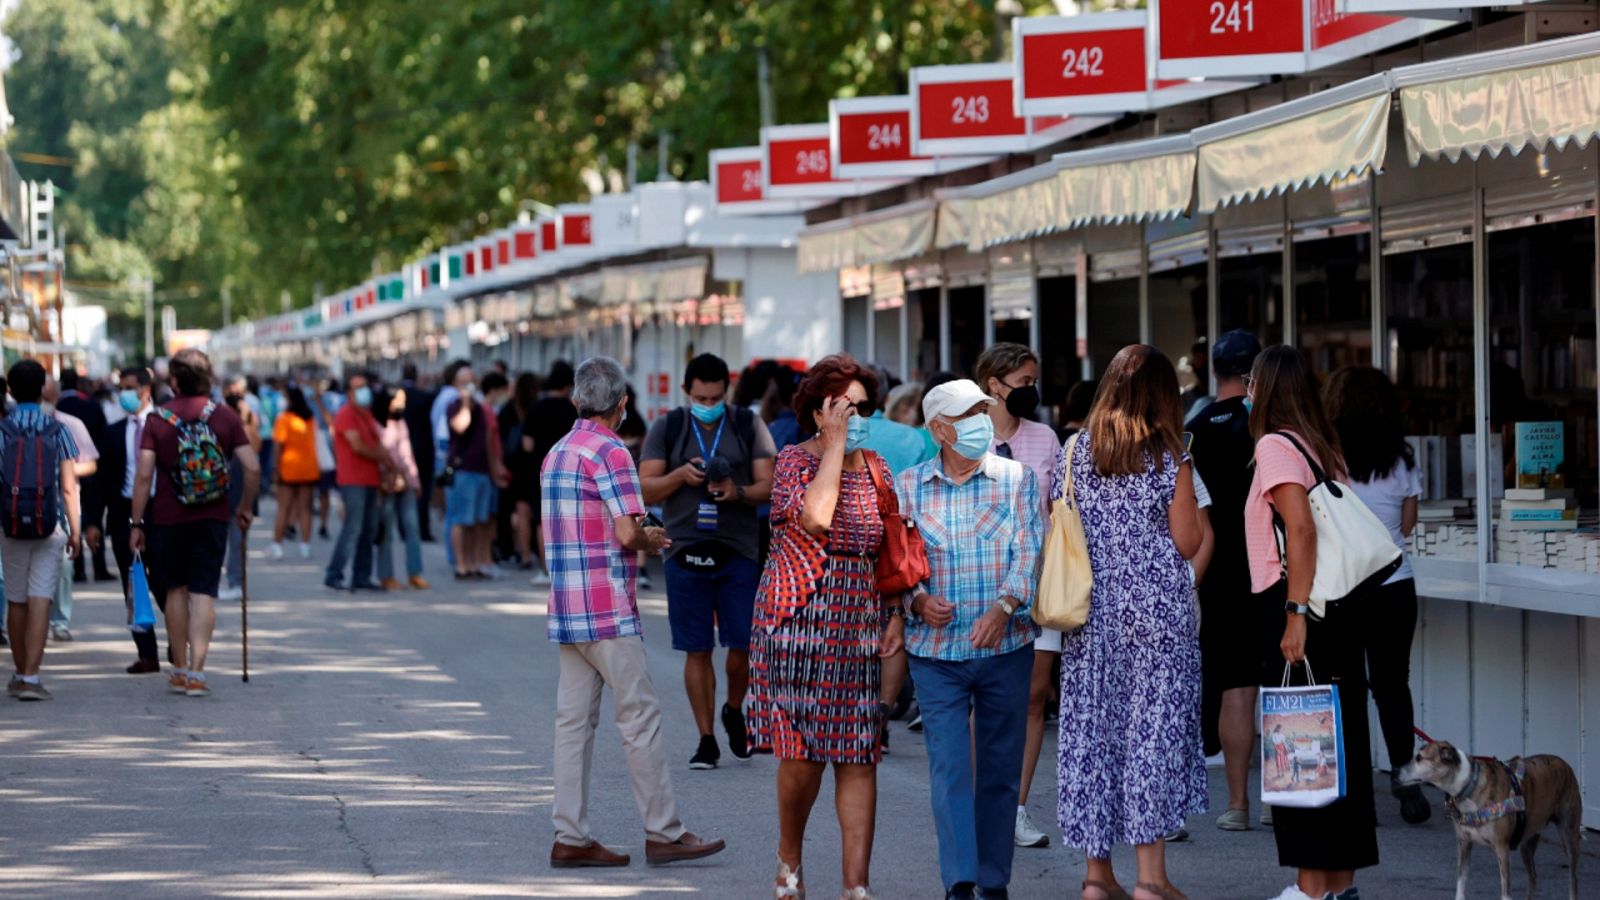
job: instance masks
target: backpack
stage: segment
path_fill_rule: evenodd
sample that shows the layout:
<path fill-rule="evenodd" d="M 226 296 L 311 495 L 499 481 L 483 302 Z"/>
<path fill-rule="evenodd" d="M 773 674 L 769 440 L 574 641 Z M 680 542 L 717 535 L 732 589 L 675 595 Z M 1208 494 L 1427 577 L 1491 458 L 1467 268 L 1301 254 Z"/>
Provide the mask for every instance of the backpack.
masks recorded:
<path fill-rule="evenodd" d="M 207 401 L 198 419 L 186 423 L 167 407 L 158 407 L 155 411 L 160 418 L 176 430 L 178 439 L 178 458 L 170 473 L 178 502 L 185 506 L 197 506 L 216 502 L 226 497 L 229 484 L 229 462 L 208 420 L 218 406 L 214 401 Z"/>
<path fill-rule="evenodd" d="M 0 421 L 0 528 L 6 536 L 16 539 L 43 539 L 54 534 L 59 522 L 59 486 L 61 454 L 57 432 L 63 427 L 52 418 L 39 433 L 25 434 L 13 418 Z"/>

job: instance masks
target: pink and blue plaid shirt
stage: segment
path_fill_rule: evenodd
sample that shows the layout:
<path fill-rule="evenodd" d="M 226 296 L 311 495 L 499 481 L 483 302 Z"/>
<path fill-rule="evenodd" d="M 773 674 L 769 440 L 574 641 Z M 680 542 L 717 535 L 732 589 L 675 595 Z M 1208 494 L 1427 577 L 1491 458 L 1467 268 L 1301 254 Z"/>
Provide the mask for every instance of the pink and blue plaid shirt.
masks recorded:
<path fill-rule="evenodd" d="M 617 516 L 642 516 L 645 512 L 636 469 L 630 453 L 613 431 L 590 420 L 580 419 L 569 433 L 550 449 L 541 470 L 541 514 L 546 532 L 546 559 L 552 582 L 548 611 L 548 636 L 552 642 L 571 644 L 642 635 L 636 597 L 637 554 L 618 543 L 613 526 Z"/>
<path fill-rule="evenodd" d="M 900 473 L 896 480 L 902 513 L 915 522 L 925 541 L 931 574 L 923 588 L 930 594 L 944 598 L 955 606 L 952 622 L 939 629 L 928 625 L 907 610 L 906 652 L 918 657 L 957 662 L 1002 655 L 1031 643 L 1041 633 L 1030 615 L 1038 579 L 1038 564 L 1044 535 L 1038 490 L 1033 472 L 1023 464 L 989 452 L 969 480 L 957 486 L 946 477 L 940 456 Z M 1013 597 L 1020 603 L 996 649 L 977 649 L 969 640 L 977 621 L 1002 597 Z"/>

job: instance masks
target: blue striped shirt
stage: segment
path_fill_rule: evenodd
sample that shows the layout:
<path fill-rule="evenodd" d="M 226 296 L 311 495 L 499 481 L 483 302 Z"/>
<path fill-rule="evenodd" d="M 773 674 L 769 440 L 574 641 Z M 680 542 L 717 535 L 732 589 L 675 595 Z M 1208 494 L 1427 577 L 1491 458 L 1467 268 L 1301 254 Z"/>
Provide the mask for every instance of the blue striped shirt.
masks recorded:
<path fill-rule="evenodd" d="M 955 485 L 945 474 L 941 457 L 936 457 L 901 473 L 896 482 L 903 513 L 915 522 L 926 543 L 931 573 L 924 590 L 955 605 L 953 620 L 942 628 L 933 628 L 908 612 L 906 647 L 911 655 L 948 661 L 963 661 L 1002 655 L 1029 644 L 1040 633 L 1030 614 L 1036 590 L 1043 531 L 1039 493 L 1034 473 L 1023 464 L 988 453 L 968 481 Z M 969 640 L 976 623 L 1003 596 L 1020 602 L 997 648 L 977 650 Z"/>

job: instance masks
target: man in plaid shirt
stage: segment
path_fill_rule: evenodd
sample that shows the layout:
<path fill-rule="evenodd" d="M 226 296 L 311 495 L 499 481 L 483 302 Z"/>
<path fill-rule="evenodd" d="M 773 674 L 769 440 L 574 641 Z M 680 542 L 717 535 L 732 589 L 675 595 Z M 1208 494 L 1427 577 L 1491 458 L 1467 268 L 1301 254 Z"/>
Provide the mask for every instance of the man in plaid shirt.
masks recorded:
<path fill-rule="evenodd" d="M 970 380 L 958 380 L 930 389 L 923 402 L 925 421 L 941 448 L 938 456 L 901 473 L 897 485 L 903 509 L 925 538 L 931 572 L 929 579 L 909 594 L 906 648 L 924 722 L 942 879 L 949 899 L 1006 898 L 1012 865 L 1015 800 L 1018 795 L 1032 664 L 1032 642 L 1040 633 L 1030 616 L 1043 533 L 1036 476 L 1024 464 L 989 453 L 994 434 L 987 407 L 996 402 Z"/>
<path fill-rule="evenodd" d="M 572 399 L 580 417 L 571 431 L 550 449 L 541 471 L 541 511 L 546 530 L 546 555 L 552 581 L 548 610 L 548 635 L 561 649 L 557 705 L 553 816 L 556 838 L 550 857 L 553 867 L 626 866 L 631 857 L 607 849 L 590 835 L 587 814 L 594 728 L 598 718 L 602 687 L 610 687 L 635 797 L 645 824 L 647 863 L 657 865 L 708 856 L 724 849 L 723 840 L 705 841 L 688 832 L 678 819 L 666 762 L 660 746 L 660 707 L 648 674 L 636 600 L 637 551 L 659 552 L 668 542 L 662 528 L 643 525 L 645 512 L 632 456 L 615 433 L 626 414 L 628 384 L 622 367 L 612 359 L 597 357 L 584 362 L 576 371 Z"/>

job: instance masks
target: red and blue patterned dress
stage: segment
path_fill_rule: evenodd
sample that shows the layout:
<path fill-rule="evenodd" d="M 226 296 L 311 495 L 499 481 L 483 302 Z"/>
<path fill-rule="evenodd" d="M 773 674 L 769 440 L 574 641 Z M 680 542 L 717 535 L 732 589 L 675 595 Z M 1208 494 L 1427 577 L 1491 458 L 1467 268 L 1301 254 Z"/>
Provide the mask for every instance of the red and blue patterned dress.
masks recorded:
<path fill-rule="evenodd" d="M 880 757 L 878 742 L 880 674 L 879 643 L 886 613 L 876 586 L 876 556 L 884 534 L 873 478 L 868 471 L 843 471 L 839 497 L 829 534 L 822 539 L 805 532 L 801 517 L 806 491 L 820 467 L 820 459 L 797 444 L 784 449 L 777 458 L 771 503 L 772 547 L 758 593 L 751 647 L 752 688 L 748 719 L 753 747 L 769 749 L 779 758 L 829 763 L 876 764 Z M 867 451 L 868 464 L 877 466 L 885 484 L 892 484 L 881 460 Z"/>

